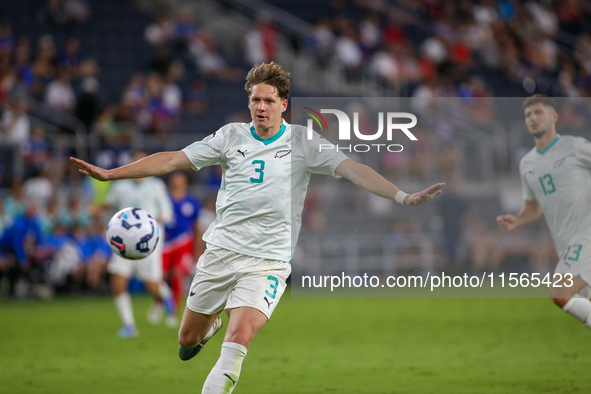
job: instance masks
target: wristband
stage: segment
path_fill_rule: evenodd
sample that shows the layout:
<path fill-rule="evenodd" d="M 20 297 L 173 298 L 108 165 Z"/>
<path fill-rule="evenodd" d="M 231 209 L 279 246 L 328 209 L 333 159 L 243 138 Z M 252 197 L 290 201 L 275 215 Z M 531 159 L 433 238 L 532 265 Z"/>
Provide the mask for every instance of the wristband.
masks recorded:
<path fill-rule="evenodd" d="M 398 204 L 405 205 L 404 200 L 408 194 L 403 192 L 403 191 L 400 190 L 396 193 L 395 198 L 395 202 L 400 203 Z"/>

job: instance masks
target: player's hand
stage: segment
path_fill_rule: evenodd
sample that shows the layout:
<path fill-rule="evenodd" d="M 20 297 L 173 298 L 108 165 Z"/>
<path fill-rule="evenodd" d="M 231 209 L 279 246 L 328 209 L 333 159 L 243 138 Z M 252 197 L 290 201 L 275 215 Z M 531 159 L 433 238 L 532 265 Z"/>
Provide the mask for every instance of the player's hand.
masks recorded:
<path fill-rule="evenodd" d="M 92 177 L 100 181 L 105 181 L 109 180 L 108 171 L 104 169 L 97 166 L 92 165 L 82 160 L 70 156 L 70 160 L 79 167 L 79 172 Z"/>
<path fill-rule="evenodd" d="M 505 232 L 513 230 L 517 227 L 517 221 L 515 216 L 511 214 L 507 214 L 505 215 L 501 215 L 497 217 L 497 222 L 500 228 Z"/>
<path fill-rule="evenodd" d="M 423 203 L 440 194 L 441 194 L 441 190 L 445 185 L 445 183 L 438 183 L 420 192 L 409 195 L 405 197 L 404 201 L 404 205 L 409 206 L 414 206 L 419 205 Z"/>

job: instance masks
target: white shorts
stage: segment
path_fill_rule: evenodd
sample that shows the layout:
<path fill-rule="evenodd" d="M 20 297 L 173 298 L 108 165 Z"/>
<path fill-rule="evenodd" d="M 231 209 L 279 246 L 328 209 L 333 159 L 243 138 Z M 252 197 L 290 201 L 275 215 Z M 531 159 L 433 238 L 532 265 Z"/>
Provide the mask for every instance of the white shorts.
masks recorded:
<path fill-rule="evenodd" d="M 567 273 L 571 273 L 574 277 L 578 277 L 584 281 L 589 285 L 591 285 L 591 237 L 585 237 L 569 243 L 567 247 L 567 251 L 560 259 L 554 272 L 563 274 Z"/>
<path fill-rule="evenodd" d="M 112 274 L 117 274 L 129 278 L 135 276 L 139 279 L 145 282 L 150 282 L 157 283 L 161 282 L 163 277 L 162 268 L 162 238 L 158 243 L 154 252 L 145 258 L 137 260 L 126 259 L 113 253 L 110 261 L 108 265 L 108 272 Z"/>
<path fill-rule="evenodd" d="M 259 310 L 269 318 L 272 314 L 286 288 L 286 280 L 291 272 L 291 265 L 285 261 L 271 260 L 248 256 L 209 244 L 207 244 L 207 248 L 197 262 L 196 273 L 190 287 L 186 305 L 192 311 L 206 315 L 211 315 L 226 309 L 231 309 L 239 307 L 251 307 Z"/>

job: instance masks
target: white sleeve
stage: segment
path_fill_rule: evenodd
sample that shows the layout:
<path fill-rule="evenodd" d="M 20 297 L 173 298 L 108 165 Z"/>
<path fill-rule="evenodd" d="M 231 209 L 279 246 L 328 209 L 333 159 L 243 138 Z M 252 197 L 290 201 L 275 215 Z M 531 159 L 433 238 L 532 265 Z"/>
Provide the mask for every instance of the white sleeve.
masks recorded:
<path fill-rule="evenodd" d="M 219 164 L 221 164 L 224 141 L 224 136 L 221 128 L 219 130 L 199 141 L 193 143 L 182 150 L 186 155 L 196 171 L 204 167 Z"/>
<path fill-rule="evenodd" d="M 591 169 L 591 142 L 581 137 L 575 137 L 574 143 L 575 155 L 576 160 L 583 166 L 587 168 Z"/>
<path fill-rule="evenodd" d="M 305 136 L 303 139 L 306 159 L 306 165 L 309 170 L 314 173 L 329 175 L 339 177 L 334 173 L 339 164 L 348 158 L 343 152 L 337 151 L 336 146 L 314 131 L 312 140 L 308 140 Z"/>
<path fill-rule="evenodd" d="M 522 195 L 524 200 L 528 201 L 532 200 L 536 200 L 536 197 L 533 191 L 527 182 L 525 176 L 527 172 L 524 165 L 522 160 L 520 163 L 520 175 L 522 190 Z"/>

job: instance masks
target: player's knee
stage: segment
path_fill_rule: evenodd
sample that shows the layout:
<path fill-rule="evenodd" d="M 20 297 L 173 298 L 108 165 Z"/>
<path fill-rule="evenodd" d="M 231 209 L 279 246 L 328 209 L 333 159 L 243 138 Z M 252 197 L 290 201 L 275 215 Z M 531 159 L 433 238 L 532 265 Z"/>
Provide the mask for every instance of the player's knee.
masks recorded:
<path fill-rule="evenodd" d="M 191 347 L 196 345 L 200 342 L 202 338 L 198 335 L 198 333 L 180 330 L 178 336 L 178 341 L 181 347 Z"/>
<path fill-rule="evenodd" d="M 242 328 L 226 334 L 227 335 L 226 342 L 238 343 L 242 345 L 248 347 L 250 343 L 254 337 L 254 333 L 250 329 L 246 328 Z"/>
<path fill-rule="evenodd" d="M 567 298 L 553 297 L 552 299 L 555 304 L 559 307 L 562 308 L 567 304 L 570 299 L 571 298 Z"/>
<path fill-rule="evenodd" d="M 558 307 L 563 308 L 569 300 L 571 297 L 567 294 L 565 294 L 562 288 L 553 287 L 551 290 L 551 296 L 552 300 Z"/>

